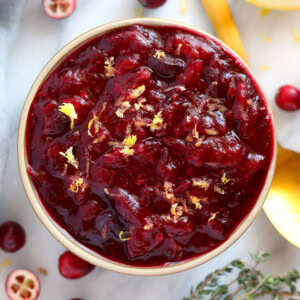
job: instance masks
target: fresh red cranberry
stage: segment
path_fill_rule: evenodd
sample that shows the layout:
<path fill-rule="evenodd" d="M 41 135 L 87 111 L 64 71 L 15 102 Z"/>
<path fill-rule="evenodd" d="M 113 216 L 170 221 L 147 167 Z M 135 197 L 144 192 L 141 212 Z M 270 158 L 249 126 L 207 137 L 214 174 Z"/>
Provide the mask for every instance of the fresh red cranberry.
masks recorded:
<path fill-rule="evenodd" d="M 163 5 L 167 0 L 138 0 L 144 7 L 149 8 L 157 8 Z"/>
<path fill-rule="evenodd" d="M 10 300 L 36 300 L 40 293 L 40 282 L 37 276 L 33 273 L 27 270 L 23 269 L 18 269 L 11 272 L 7 277 L 5 285 L 6 293 Z"/>
<path fill-rule="evenodd" d="M 289 85 L 284 85 L 279 89 L 275 99 L 278 106 L 282 109 L 288 111 L 294 111 L 298 109 L 300 109 L 300 90 L 293 86 Z"/>
<path fill-rule="evenodd" d="M 4 223 L 0 226 L 0 247 L 3 251 L 11 253 L 15 252 L 22 248 L 24 246 L 26 239 L 26 235 L 24 230 L 22 226 L 19 224 L 15 222 L 11 221 Z"/>
<path fill-rule="evenodd" d="M 50 18 L 57 19 L 62 19 L 67 17 L 71 15 L 75 9 L 76 5 L 76 0 L 43 0 L 42 2 L 43 8 L 45 12 Z"/>
<path fill-rule="evenodd" d="M 58 264 L 60 274 L 64 277 L 68 279 L 77 279 L 83 277 L 92 271 L 95 267 L 95 266 L 83 260 L 75 255 L 69 251 L 67 251 L 61 255 L 59 259 L 59 266 Z"/>

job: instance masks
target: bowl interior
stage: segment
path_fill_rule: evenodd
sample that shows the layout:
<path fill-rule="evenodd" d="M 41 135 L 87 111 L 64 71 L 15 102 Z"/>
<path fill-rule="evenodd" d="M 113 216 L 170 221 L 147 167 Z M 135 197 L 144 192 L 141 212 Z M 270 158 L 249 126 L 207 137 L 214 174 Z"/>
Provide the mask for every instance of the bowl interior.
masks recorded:
<path fill-rule="evenodd" d="M 196 33 L 201 33 L 217 43 L 222 45 L 229 50 L 236 59 L 239 60 L 250 75 L 257 84 L 257 88 L 262 92 L 260 87 L 251 71 L 241 59 L 226 46 L 221 42 L 211 35 L 196 28 L 176 21 L 148 18 L 132 19 L 114 22 L 96 28 L 83 34 L 72 41 L 68 44 L 55 55 L 44 68 L 39 75 L 33 85 L 26 99 L 21 116 L 18 135 L 18 154 L 19 168 L 23 184 L 28 198 L 33 208 L 43 224 L 57 240 L 76 255 L 97 266 L 117 272 L 133 275 L 163 275 L 183 271 L 194 267 L 204 263 L 213 258 L 225 250 L 237 240 L 245 231 L 250 225 L 261 209 L 270 187 L 274 173 L 275 163 L 276 144 L 275 139 L 275 130 L 273 125 L 273 138 L 274 142 L 273 155 L 270 166 L 264 186 L 253 208 L 227 240 L 214 250 L 199 256 L 181 262 L 171 263 L 156 267 L 136 267 L 112 261 L 89 249 L 74 239 L 67 231 L 62 228 L 53 220 L 44 207 L 40 200 L 37 192 L 26 171 L 27 163 L 25 140 L 25 135 L 28 113 L 33 100 L 40 87 L 57 65 L 71 52 L 90 40 L 109 31 L 130 25 L 136 24 L 156 26 L 173 26 L 178 28 L 187 29 Z M 271 110 L 267 102 L 268 110 L 272 116 Z"/>

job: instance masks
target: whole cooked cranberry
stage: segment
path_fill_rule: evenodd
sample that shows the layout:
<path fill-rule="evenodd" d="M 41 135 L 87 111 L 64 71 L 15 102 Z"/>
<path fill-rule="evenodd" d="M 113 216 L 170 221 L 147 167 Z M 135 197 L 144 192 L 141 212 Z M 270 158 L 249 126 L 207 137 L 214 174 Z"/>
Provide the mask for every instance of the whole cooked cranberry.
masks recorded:
<path fill-rule="evenodd" d="M 0 226 L 0 247 L 3 251 L 11 253 L 15 252 L 22 248 L 24 246 L 26 239 L 26 235 L 24 230 L 22 226 L 19 224 L 15 222 L 11 221 L 4 223 Z"/>
<path fill-rule="evenodd" d="M 138 0 L 144 7 L 149 8 L 157 8 L 163 5 L 167 0 Z"/>
<path fill-rule="evenodd" d="M 163 57 L 159 58 L 152 56 L 148 59 L 148 65 L 155 73 L 161 77 L 166 78 L 173 78 L 176 73 L 177 72 L 184 69 L 185 67 L 185 63 L 182 59 L 174 58 L 170 56 L 164 55 Z"/>
<path fill-rule="evenodd" d="M 77 279 L 82 277 L 86 275 L 92 271 L 95 267 L 95 266 L 83 260 L 75 255 L 69 251 L 67 251 L 61 255 L 59 259 L 59 266 L 58 264 L 60 274 L 64 277 L 68 279 Z"/>
<path fill-rule="evenodd" d="M 282 109 L 288 111 L 294 111 L 298 109 L 300 109 L 300 90 L 293 86 L 289 85 L 284 85 L 279 89 L 275 99 L 278 106 Z"/>

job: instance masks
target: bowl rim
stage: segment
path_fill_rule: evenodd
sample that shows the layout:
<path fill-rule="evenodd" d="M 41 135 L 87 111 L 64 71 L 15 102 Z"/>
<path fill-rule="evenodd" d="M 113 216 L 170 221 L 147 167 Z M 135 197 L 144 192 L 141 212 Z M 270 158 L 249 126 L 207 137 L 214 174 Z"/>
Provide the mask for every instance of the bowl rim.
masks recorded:
<path fill-rule="evenodd" d="M 217 38 L 206 32 L 193 26 L 173 20 L 153 18 L 135 18 L 116 21 L 99 26 L 84 33 L 71 41 L 54 55 L 42 70 L 34 82 L 26 98 L 22 111 L 19 124 L 17 149 L 19 170 L 26 195 L 37 216 L 47 229 L 62 245 L 81 258 L 99 267 L 120 273 L 131 275 L 139 275 L 146 276 L 171 274 L 187 270 L 205 263 L 220 254 L 238 240 L 251 224 L 261 210 L 271 185 L 275 169 L 277 143 L 276 139 L 274 119 L 269 103 L 266 96 L 256 78 L 245 62 L 232 50 Z M 134 24 L 147 25 L 157 27 L 163 26 L 180 28 L 189 30 L 205 36 L 227 49 L 236 60 L 240 62 L 242 66 L 252 77 L 253 82 L 255 82 L 257 88 L 265 98 L 265 103 L 271 116 L 274 146 L 269 169 L 264 185 L 258 198 L 255 204 L 249 213 L 242 221 L 226 241 L 216 248 L 211 251 L 184 261 L 167 265 L 148 267 L 140 267 L 123 264 L 103 257 L 95 252 L 82 245 L 73 238 L 54 221 L 47 212 L 36 192 L 27 172 L 27 163 L 25 141 L 26 124 L 30 107 L 35 95 L 43 83 L 59 63 L 69 55 L 75 49 L 98 36 L 114 30 Z"/>

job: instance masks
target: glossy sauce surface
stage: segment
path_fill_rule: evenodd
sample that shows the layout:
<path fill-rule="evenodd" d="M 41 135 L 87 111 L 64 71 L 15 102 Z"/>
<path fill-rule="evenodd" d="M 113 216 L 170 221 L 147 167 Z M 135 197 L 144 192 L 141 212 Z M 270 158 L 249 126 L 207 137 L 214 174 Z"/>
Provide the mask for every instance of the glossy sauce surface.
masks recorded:
<path fill-rule="evenodd" d="M 151 266 L 183 260 L 208 252 L 224 242 L 253 207 L 264 183 L 272 155 L 273 141 L 271 119 L 261 92 L 239 61 L 220 45 L 202 36 L 177 28 L 156 28 L 134 25 L 104 35 L 82 46 L 65 59 L 50 75 L 39 90 L 32 104 L 27 122 L 26 143 L 29 164 L 28 171 L 40 195 L 41 200 L 52 217 L 58 223 L 80 242 L 104 256 L 116 261 L 138 266 Z"/>

